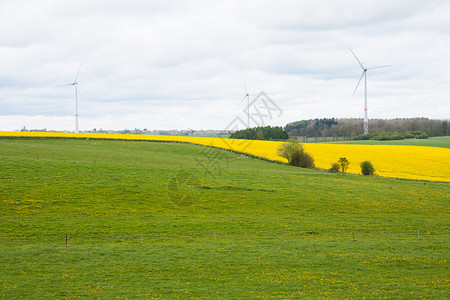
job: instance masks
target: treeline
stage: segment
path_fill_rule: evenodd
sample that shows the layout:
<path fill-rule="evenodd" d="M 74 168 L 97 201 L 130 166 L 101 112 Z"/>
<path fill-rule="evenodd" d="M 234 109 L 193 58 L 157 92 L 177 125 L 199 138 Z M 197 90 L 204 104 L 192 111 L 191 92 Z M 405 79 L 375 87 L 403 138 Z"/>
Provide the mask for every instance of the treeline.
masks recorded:
<path fill-rule="evenodd" d="M 301 137 L 305 140 L 309 138 L 332 138 L 336 139 L 341 138 L 348 140 L 363 133 L 363 119 L 339 119 L 333 118 L 329 119 L 325 118 L 323 119 L 316 119 L 304 120 L 290 123 L 286 125 L 286 130 L 289 136 Z M 377 133 L 381 135 L 390 132 L 396 132 L 403 135 L 409 132 L 415 132 L 419 131 L 429 136 L 445 136 L 449 134 L 448 121 L 444 120 L 434 120 L 426 118 L 405 118 L 401 119 L 392 119 L 388 120 L 380 119 L 373 119 L 369 120 L 369 133 Z"/>
<path fill-rule="evenodd" d="M 269 126 L 261 127 L 248 128 L 243 130 L 239 130 L 231 134 L 230 138 L 237 139 L 265 140 L 285 140 L 289 137 L 286 131 L 281 127 L 277 126 L 273 127 Z"/>

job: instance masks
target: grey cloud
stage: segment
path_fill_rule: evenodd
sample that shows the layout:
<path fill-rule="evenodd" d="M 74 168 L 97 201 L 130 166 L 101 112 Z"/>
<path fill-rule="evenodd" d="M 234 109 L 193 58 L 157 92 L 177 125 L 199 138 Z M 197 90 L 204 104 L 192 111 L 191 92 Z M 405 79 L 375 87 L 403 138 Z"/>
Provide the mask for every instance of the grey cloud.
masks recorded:
<path fill-rule="evenodd" d="M 78 81 L 83 97 L 80 101 L 80 128 L 164 128 L 222 128 L 243 110 L 239 105 L 244 89 L 244 78 L 253 96 L 263 89 L 287 112 L 279 119 L 272 122 L 280 125 L 299 119 L 313 117 L 362 117 L 362 94 L 351 95 L 362 71 L 348 49 L 350 45 L 367 66 L 393 64 L 393 68 L 377 70 L 369 74 L 369 117 L 414 117 L 449 118 L 450 92 L 448 86 L 449 75 L 450 21 L 446 15 L 450 5 L 447 1 L 368 1 L 205 1 L 78 1 L 74 2 L 17 0 L 0 2 L 0 124 L 3 129 L 19 129 L 18 119 L 38 125 L 48 122 L 57 129 L 72 129 L 73 101 L 73 89 L 59 86 L 72 82 L 80 63 L 82 67 Z M 423 107 L 424 101 L 430 101 L 434 107 Z"/>

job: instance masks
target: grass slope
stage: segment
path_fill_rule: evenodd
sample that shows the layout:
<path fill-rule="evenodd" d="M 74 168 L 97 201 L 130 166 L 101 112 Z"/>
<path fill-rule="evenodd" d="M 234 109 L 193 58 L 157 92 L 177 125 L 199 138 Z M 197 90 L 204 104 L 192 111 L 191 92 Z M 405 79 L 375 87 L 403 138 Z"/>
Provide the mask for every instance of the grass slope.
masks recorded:
<path fill-rule="evenodd" d="M 443 183 L 404 181 L 382 178 L 335 174 L 298 168 L 251 159 L 225 151 L 186 144 L 91 140 L 56 140 L 0 139 L 0 273 L 0 298 L 142 297 L 165 298 L 271 298 L 379 298 L 414 298 L 421 297 L 441 299 L 448 296 L 449 222 L 448 210 L 450 185 Z M 68 233 L 68 246 L 64 245 Z"/>

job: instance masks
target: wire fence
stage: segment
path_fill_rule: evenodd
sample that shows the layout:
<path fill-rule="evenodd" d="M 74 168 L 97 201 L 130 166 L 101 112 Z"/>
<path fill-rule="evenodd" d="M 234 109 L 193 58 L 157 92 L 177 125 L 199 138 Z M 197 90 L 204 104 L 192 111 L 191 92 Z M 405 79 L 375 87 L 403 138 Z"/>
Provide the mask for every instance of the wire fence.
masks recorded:
<path fill-rule="evenodd" d="M 350 241 L 365 240 L 407 239 L 424 239 L 445 238 L 450 237 L 449 233 L 433 233 L 425 232 L 421 233 L 420 230 L 414 232 L 397 232 L 393 233 L 385 232 L 374 233 L 348 232 L 334 232 L 322 233 L 312 232 L 298 233 L 280 232 L 272 234 L 233 234 L 215 231 L 201 234 L 157 234 L 146 232 L 123 234 L 54 234 L 30 235 L 0 236 L 0 245 L 12 245 L 16 244 L 23 245 L 43 244 L 60 245 L 104 244 L 105 243 L 127 243 L 144 244 L 174 242 L 237 242 L 255 241 L 282 242 L 305 242 L 315 240 L 346 240 Z"/>

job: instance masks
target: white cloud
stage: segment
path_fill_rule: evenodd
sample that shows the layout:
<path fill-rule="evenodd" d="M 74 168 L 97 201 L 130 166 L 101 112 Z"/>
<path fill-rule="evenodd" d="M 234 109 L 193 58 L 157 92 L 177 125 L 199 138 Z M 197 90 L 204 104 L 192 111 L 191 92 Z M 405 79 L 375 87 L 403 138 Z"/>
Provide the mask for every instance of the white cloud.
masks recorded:
<path fill-rule="evenodd" d="M 450 5 L 447 1 L 404 0 L 400 1 L 331 1 L 145 1 L 43 1 L 0 1 L 0 130 L 14 130 L 22 127 L 73 130 L 74 99 L 73 86 L 60 86 L 73 82 L 80 62 L 82 66 L 78 81 L 83 97 L 79 100 L 80 129 L 104 128 L 113 129 L 130 128 L 167 129 L 174 128 L 223 129 L 237 115 L 241 115 L 245 105 L 239 103 L 244 94 L 244 78 L 252 96 L 264 90 L 285 111 L 280 118 L 271 120 L 271 124 L 280 125 L 303 118 L 330 117 L 362 117 L 362 88 L 351 96 L 362 71 L 348 49 L 350 45 L 366 66 L 393 64 L 391 68 L 368 71 L 369 117 L 385 118 L 412 117 L 450 118 L 449 65 L 450 21 L 447 15 Z"/>

